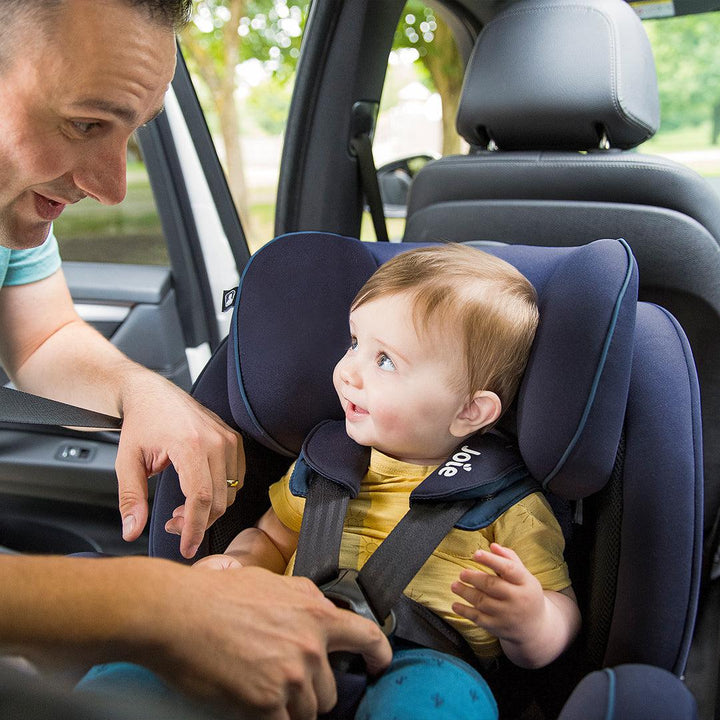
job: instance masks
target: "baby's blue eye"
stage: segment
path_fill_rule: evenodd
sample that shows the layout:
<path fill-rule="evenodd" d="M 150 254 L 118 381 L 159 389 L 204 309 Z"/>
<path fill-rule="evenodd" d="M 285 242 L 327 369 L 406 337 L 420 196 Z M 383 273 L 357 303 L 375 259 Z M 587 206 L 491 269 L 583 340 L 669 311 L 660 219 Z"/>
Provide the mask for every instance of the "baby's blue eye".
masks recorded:
<path fill-rule="evenodd" d="M 392 372 L 396 369 L 394 364 L 390 357 L 384 353 L 380 353 L 377 359 L 377 365 L 383 370 Z"/>

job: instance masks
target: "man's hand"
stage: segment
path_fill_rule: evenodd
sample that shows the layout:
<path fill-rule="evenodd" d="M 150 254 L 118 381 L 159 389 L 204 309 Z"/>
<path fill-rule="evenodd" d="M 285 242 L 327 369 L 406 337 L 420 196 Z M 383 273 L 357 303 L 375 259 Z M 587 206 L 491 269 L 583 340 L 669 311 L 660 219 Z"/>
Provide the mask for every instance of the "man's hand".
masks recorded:
<path fill-rule="evenodd" d="M 280 576 L 260 568 L 246 567 L 221 571 L 144 557 L 97 559 L 38 556 L 0 555 L 0 608 L 0 633 L 5 651 L 62 663 L 62 667 L 128 660 L 150 668 L 180 690 L 201 699 L 228 705 L 235 716 L 264 720 L 309 719 L 332 708 L 338 695 L 327 655 L 332 651 L 362 653 L 372 674 L 388 666 L 392 655 L 389 643 L 375 623 L 336 607 L 306 578 Z"/>
<path fill-rule="evenodd" d="M 124 539 L 133 541 L 140 535 L 148 519 L 147 479 L 172 463 L 177 471 L 186 501 L 170 529 L 181 536 L 181 551 L 185 557 L 193 557 L 205 531 L 234 499 L 236 490 L 228 491 L 228 481 L 242 482 L 244 475 L 244 457 L 241 438 L 216 416 L 171 382 L 130 360 L 77 315 L 62 272 L 58 271 L 46 279 L 25 285 L 5 287 L 0 300 L 0 361 L 18 388 L 47 397 L 113 415 L 123 414 L 123 425 L 116 464 Z"/>
<path fill-rule="evenodd" d="M 233 502 L 237 488 L 228 488 L 228 482 L 242 482 L 245 470 L 241 438 L 218 417 L 164 378 L 143 369 L 133 375 L 132 380 L 123 382 L 122 403 L 123 423 L 116 465 L 119 487 L 119 502 L 123 523 L 123 538 L 128 541 L 137 539 L 146 523 L 148 514 L 147 493 L 147 478 L 160 472 L 172 463 L 179 476 L 180 487 L 187 501 L 176 512 L 165 528 L 181 535 L 180 550 L 184 557 L 190 558 L 194 556 L 206 530 Z"/>
<path fill-rule="evenodd" d="M 318 713 L 329 711 L 337 701 L 335 681 L 327 656 L 330 651 L 345 651 L 362 654 L 371 673 L 376 673 L 388 666 L 392 655 L 389 643 L 377 625 L 355 614 L 338 608 L 325 598 L 311 581 L 305 578 L 280 576 L 260 568 L 246 567 L 219 572 L 198 565 L 188 570 L 181 590 L 166 588 L 174 598 L 171 609 L 165 607 L 166 621 L 159 630 L 174 643 L 167 653 L 153 655 L 151 666 L 174 684 L 201 697 L 216 698 L 240 704 L 250 717 L 276 720 L 315 718 Z M 167 656 L 177 658 L 172 667 L 158 660 Z"/>

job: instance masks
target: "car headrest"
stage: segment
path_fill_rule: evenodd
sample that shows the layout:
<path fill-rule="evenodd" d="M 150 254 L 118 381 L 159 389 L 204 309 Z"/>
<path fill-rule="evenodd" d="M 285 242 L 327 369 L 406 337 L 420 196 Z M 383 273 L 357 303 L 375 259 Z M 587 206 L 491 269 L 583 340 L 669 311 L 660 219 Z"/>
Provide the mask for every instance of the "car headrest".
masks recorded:
<path fill-rule="evenodd" d="M 516 266 L 534 284 L 539 297 L 540 322 L 512 421 L 522 456 L 532 475 L 557 494 L 569 498 L 583 497 L 601 488 L 610 477 L 622 429 L 629 383 L 637 294 L 637 272 L 631 252 L 623 240 L 600 240 L 581 247 L 559 248 L 496 245 L 482 248 Z M 305 436 L 320 420 L 344 418 L 333 387 L 332 370 L 349 345 L 348 313 L 353 298 L 370 275 L 387 259 L 420 244 L 365 243 L 333 234 L 308 232 L 280 236 L 256 253 L 247 265 L 238 290 L 229 341 L 228 386 L 230 408 L 239 428 L 272 450 L 292 457 L 298 454 Z"/>
<path fill-rule="evenodd" d="M 542 150 L 547 149 L 588 150 L 600 147 L 604 136 L 612 148 L 625 149 L 635 147 L 652 136 L 659 126 L 660 115 L 656 73 L 650 43 L 639 18 L 627 4 L 618 0 L 525 0 L 514 4 L 486 25 L 479 36 L 467 68 L 457 118 L 457 130 L 471 145 L 485 147 L 492 141 L 500 150 Z"/>

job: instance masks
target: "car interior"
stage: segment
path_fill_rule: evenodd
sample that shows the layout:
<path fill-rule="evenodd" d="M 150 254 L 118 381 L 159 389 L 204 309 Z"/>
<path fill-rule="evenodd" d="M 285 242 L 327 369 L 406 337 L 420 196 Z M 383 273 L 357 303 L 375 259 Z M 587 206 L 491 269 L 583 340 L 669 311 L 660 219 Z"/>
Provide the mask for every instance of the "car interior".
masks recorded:
<path fill-rule="evenodd" d="M 683 16 L 720 11 L 716 0 L 633 2 L 622 0 L 457 0 L 429 3 L 451 28 L 466 71 L 455 122 L 467 148 L 460 154 L 424 155 L 418 171 L 409 157 L 377 170 L 378 186 L 360 172 L 359 138 L 372 148 L 394 36 L 406 0 L 311 1 L 282 144 L 272 232 L 277 238 L 253 256 L 179 42 L 178 70 L 163 113 L 139 137 L 168 251 L 165 265 L 64 262 L 74 299 L 82 314 L 130 356 L 171 378 L 244 433 L 249 477 L 235 504 L 208 532 L 202 553 L 218 551 L 267 507 L 267 485 L 284 471 L 315 424 L 338 414 L 325 380 L 346 342 L 344 322 L 353 292 L 380 263 L 416 243 L 469 242 L 515 263 L 536 285 L 549 326 L 537 340 L 518 406 L 502 428 L 516 438 L 530 472 L 553 496 L 566 523 L 569 562 L 583 610 L 583 634 L 566 656 L 542 671 L 509 671 L 499 692 L 504 719 L 694 717 L 683 691 L 690 688 L 702 720 L 718 713 L 720 586 L 720 370 L 716 363 L 720 342 L 720 195 L 703 177 L 674 160 L 642 151 L 661 125 L 655 60 L 641 17 Z M 12 552 L 149 554 L 181 561 L 175 538 L 162 530 L 168 513 L 179 504 L 177 478 L 172 468 L 152 480 L 153 512 L 150 530 L 131 548 L 120 539 L 114 470 L 117 434 L 7 421 L 0 423 L 0 545 Z M 395 242 L 358 242 L 367 209 L 383 220 L 400 211 L 406 222 Z M 261 379 L 269 352 L 282 368 L 276 388 Z M 221 312 L 221 292 L 239 284 L 234 312 Z M 645 702 L 646 716 L 632 714 L 638 697 Z M 322 363 L 309 362 L 314 348 L 322 348 Z M 300 345 L 303 363 L 291 356 Z"/>

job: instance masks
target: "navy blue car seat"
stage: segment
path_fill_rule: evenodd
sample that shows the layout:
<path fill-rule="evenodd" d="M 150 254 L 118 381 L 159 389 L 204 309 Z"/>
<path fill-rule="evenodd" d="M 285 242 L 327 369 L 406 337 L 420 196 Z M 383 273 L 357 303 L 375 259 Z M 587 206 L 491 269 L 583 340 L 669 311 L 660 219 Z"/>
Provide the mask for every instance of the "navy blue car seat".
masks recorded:
<path fill-rule="evenodd" d="M 693 718 L 693 701 L 678 679 L 684 670 L 693 626 L 699 581 L 702 522 L 702 447 L 697 380 L 689 346 L 676 320 L 661 307 L 637 302 L 637 269 L 630 249 L 623 240 L 600 240 L 581 247 L 555 248 L 498 245 L 482 247 L 519 268 L 538 290 L 541 321 L 515 407 L 504 417 L 503 430 L 513 435 L 530 474 L 547 490 L 567 528 L 567 557 L 584 620 L 582 636 L 564 656 L 542 671 L 521 671 L 510 666 L 496 688 L 504 717 L 518 717 L 532 706 L 538 718 L 650 718 L 631 709 L 633 698 L 647 709 L 644 692 L 661 685 L 668 718 Z M 248 475 L 233 505 L 208 531 L 198 556 L 222 551 L 239 530 L 253 523 L 268 506 L 267 490 L 299 453 L 306 435 L 322 420 L 343 418 L 331 381 L 332 369 L 349 344 L 348 310 L 355 293 L 381 263 L 410 247 L 400 244 L 373 244 L 326 233 L 295 233 L 275 239 L 252 257 L 241 278 L 229 338 L 214 355 L 194 387 L 193 395 L 244 434 Z M 183 500 L 176 473 L 169 467 L 158 480 L 151 525 L 150 553 L 182 562 L 178 538 L 164 532 L 165 521 Z M 586 673 L 586 678 L 563 710 L 567 697 Z M 600 695 L 607 713 L 593 716 L 599 706 Z"/>

